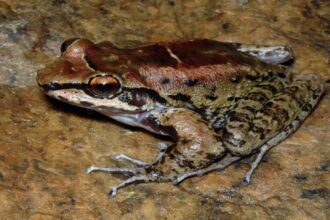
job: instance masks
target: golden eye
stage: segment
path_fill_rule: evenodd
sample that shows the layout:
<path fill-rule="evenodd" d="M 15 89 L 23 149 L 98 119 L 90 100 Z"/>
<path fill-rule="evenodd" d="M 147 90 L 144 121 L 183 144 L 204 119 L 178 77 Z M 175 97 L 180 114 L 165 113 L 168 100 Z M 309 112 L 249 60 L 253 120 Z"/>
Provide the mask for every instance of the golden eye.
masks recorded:
<path fill-rule="evenodd" d="M 110 75 L 99 75 L 91 78 L 88 83 L 88 89 L 92 94 L 93 95 L 100 98 L 108 98 L 113 96 L 119 93 L 121 88 L 120 83 L 117 79 Z"/>

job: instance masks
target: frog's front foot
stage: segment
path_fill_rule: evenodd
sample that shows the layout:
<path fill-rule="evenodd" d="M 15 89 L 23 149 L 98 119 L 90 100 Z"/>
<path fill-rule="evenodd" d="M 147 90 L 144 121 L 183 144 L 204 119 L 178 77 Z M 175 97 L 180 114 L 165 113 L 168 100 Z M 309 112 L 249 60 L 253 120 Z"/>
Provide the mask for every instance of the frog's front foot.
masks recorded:
<path fill-rule="evenodd" d="M 152 182 L 157 181 L 159 177 L 158 174 L 154 173 L 148 173 L 147 175 L 145 168 L 131 168 L 111 167 L 103 167 L 103 168 L 92 165 L 92 166 L 86 169 L 86 173 L 89 174 L 93 172 L 103 172 L 112 173 L 129 174 L 131 177 L 125 180 L 119 184 L 111 188 L 111 189 L 108 194 L 110 197 L 114 197 L 119 189 L 127 186 L 128 185 L 135 183 L 148 182 Z"/>
<path fill-rule="evenodd" d="M 164 156 L 169 145 L 162 143 L 158 143 L 159 153 L 156 157 L 154 161 L 150 163 L 147 163 L 138 159 L 133 158 L 125 154 L 116 154 L 112 156 L 113 159 L 118 160 L 124 160 L 136 166 L 132 168 L 124 167 L 97 167 L 95 164 L 86 169 L 86 173 L 89 174 L 93 172 L 97 172 L 116 173 L 130 175 L 131 177 L 122 182 L 116 186 L 112 187 L 108 194 L 111 198 L 115 196 L 119 188 L 122 188 L 130 184 L 138 182 L 150 182 L 155 181 L 158 177 L 157 173 L 146 174 L 146 169 L 149 168 L 160 161 Z"/>

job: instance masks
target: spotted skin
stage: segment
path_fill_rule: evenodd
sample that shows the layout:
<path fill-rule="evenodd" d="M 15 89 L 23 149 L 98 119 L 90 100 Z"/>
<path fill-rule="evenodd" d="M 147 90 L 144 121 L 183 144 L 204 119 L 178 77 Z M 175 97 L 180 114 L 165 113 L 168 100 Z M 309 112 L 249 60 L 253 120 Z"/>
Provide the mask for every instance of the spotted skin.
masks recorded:
<path fill-rule="evenodd" d="M 260 99 L 251 98 L 251 92 L 238 103 L 236 108 L 231 113 L 232 116 L 228 117 L 224 131 L 224 145 L 233 155 L 249 155 L 253 151 L 257 149 L 267 141 L 271 139 L 297 119 L 300 124 L 305 117 L 300 117 L 300 115 L 305 115 L 315 106 L 324 90 L 323 85 L 319 78 L 313 75 L 305 75 L 291 84 L 284 86 L 280 82 L 277 87 L 273 82 L 271 85 L 272 89 L 265 87 L 255 94 L 262 94 Z M 254 89 L 258 90 L 259 86 Z"/>

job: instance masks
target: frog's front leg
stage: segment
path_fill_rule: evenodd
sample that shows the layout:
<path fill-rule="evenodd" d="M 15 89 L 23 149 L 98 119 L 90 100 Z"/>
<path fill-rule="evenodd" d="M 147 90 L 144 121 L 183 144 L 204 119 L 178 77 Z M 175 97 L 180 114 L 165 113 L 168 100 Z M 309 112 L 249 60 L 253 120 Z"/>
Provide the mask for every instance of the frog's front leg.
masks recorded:
<path fill-rule="evenodd" d="M 100 168 L 93 166 L 88 169 L 88 173 L 96 171 L 112 173 L 120 173 L 132 175 L 131 177 L 111 189 L 109 195 L 114 196 L 119 188 L 121 188 L 133 183 L 142 182 L 170 182 L 177 183 L 179 178 L 180 181 L 193 175 L 202 175 L 211 171 L 206 169 L 208 167 L 220 160 L 225 156 L 226 152 L 218 135 L 215 131 L 208 126 L 208 122 L 204 121 L 199 114 L 190 110 L 181 108 L 183 109 L 170 109 L 166 112 L 154 116 L 158 118 L 158 123 L 164 126 L 172 126 L 176 131 L 177 135 L 176 144 L 166 149 L 165 153 L 156 163 L 149 166 L 130 168 L 112 167 L 114 168 Z M 217 168 L 223 168 L 231 163 L 224 164 L 220 167 Z M 216 168 L 214 166 L 212 170 Z"/>
<path fill-rule="evenodd" d="M 249 182 L 252 174 L 265 153 L 272 147 L 295 131 L 301 123 L 308 115 L 316 105 L 323 93 L 323 84 L 318 76 L 312 75 L 306 75 L 289 85 L 283 85 L 283 88 L 279 87 L 274 87 L 274 84 L 270 82 L 264 82 L 262 88 L 259 92 L 253 91 L 248 94 L 239 102 L 234 110 L 229 114 L 224 131 L 224 143 L 226 147 L 232 154 L 241 156 L 248 155 L 260 148 L 260 152 L 255 161 L 252 165 L 250 170 L 245 177 L 245 181 Z M 255 107 L 251 109 L 251 105 Z"/>

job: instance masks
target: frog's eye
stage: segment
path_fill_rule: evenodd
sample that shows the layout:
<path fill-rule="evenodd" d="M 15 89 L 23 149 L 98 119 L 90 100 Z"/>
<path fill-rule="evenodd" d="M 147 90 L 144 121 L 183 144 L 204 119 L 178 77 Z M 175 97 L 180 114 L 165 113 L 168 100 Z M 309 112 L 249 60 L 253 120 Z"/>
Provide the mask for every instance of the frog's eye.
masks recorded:
<path fill-rule="evenodd" d="M 99 75 L 91 78 L 88 83 L 88 91 L 92 93 L 95 97 L 102 98 L 109 98 L 119 93 L 121 88 L 121 86 L 119 80 L 110 75 Z"/>

